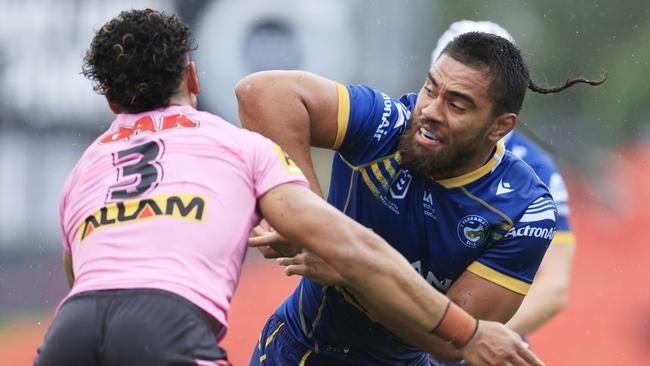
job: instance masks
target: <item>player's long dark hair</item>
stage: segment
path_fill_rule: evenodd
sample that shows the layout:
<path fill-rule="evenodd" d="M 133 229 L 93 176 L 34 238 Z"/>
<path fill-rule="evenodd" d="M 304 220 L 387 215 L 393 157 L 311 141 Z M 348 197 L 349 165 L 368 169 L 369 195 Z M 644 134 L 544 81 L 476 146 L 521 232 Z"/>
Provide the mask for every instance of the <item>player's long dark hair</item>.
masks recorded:
<path fill-rule="evenodd" d="M 167 106 L 172 96 L 177 92 L 189 59 L 189 52 L 195 48 L 189 27 L 174 16 L 169 16 L 161 12 L 147 9 L 125 11 L 109 21 L 98 30 L 84 58 L 82 73 L 93 82 L 94 90 L 106 96 L 109 101 L 117 103 L 124 112 L 137 113 Z"/>
<path fill-rule="evenodd" d="M 488 92 L 494 103 L 493 115 L 499 115 L 506 112 L 519 113 L 521 109 L 525 95 L 527 89 L 543 94 L 556 93 L 568 88 L 578 83 L 585 83 L 589 85 L 601 85 L 606 79 L 606 75 L 599 80 L 588 80 L 581 77 L 569 78 L 563 85 L 548 87 L 538 85 L 531 79 L 528 67 L 524 61 L 520 51 L 513 43 L 504 38 L 491 34 L 476 32 L 468 32 L 460 35 L 447 45 L 442 53 L 450 56 L 456 60 L 471 67 L 484 70 L 492 80 Z"/>

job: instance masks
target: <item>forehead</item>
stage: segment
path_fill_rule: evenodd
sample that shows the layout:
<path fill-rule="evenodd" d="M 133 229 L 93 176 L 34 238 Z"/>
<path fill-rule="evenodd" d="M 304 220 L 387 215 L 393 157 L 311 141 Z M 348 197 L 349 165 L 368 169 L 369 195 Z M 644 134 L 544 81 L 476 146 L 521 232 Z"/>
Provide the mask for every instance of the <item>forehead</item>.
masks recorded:
<path fill-rule="evenodd" d="M 429 72 L 439 87 L 446 91 L 451 91 L 460 92 L 471 96 L 478 102 L 487 99 L 488 89 L 490 85 L 489 77 L 485 71 L 476 69 L 468 66 L 460 62 L 443 53 L 432 66 Z"/>

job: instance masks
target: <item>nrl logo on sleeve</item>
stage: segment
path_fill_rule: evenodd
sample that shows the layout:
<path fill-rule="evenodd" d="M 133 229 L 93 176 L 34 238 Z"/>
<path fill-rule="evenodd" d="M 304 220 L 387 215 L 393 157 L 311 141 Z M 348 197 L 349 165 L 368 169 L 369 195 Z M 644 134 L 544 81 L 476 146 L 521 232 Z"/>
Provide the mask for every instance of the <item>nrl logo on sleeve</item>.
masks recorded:
<path fill-rule="evenodd" d="M 457 231 L 459 238 L 463 244 L 471 248 L 476 248 L 485 242 L 489 232 L 489 222 L 484 218 L 477 215 L 469 215 L 462 218 L 458 224 Z"/>
<path fill-rule="evenodd" d="M 390 194 L 392 198 L 397 199 L 403 199 L 406 195 L 408 191 L 412 178 L 412 177 L 408 170 L 405 169 L 400 171 L 393 181 L 393 182 L 390 188 Z"/>

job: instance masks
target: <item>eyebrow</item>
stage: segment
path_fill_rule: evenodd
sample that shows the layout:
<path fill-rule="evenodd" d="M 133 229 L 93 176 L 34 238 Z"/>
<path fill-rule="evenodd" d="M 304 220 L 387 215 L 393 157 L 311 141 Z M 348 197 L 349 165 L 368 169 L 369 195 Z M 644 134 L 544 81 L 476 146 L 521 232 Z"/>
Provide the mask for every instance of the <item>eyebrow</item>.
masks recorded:
<path fill-rule="evenodd" d="M 473 98 L 468 95 L 464 93 L 452 90 L 447 91 L 447 93 L 451 96 L 459 98 L 464 100 L 471 104 L 474 107 L 476 107 L 476 104 Z M 431 74 L 432 73 L 428 72 L 427 75 L 428 78 L 434 86 L 438 86 L 438 84 L 435 79 Z"/>

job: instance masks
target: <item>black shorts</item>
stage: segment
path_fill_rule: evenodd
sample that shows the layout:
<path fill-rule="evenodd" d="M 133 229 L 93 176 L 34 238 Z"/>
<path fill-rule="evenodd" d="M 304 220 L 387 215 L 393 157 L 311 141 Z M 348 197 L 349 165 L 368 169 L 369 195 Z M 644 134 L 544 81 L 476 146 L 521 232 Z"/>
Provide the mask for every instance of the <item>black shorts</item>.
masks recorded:
<path fill-rule="evenodd" d="M 129 290 L 90 291 L 78 294 L 65 301 L 48 330 L 34 363 L 39 366 L 70 365 L 107 365 L 228 365 L 225 351 L 219 347 L 216 338 L 216 330 L 202 310 L 183 297 L 166 291 L 153 289 L 135 289 Z"/>

